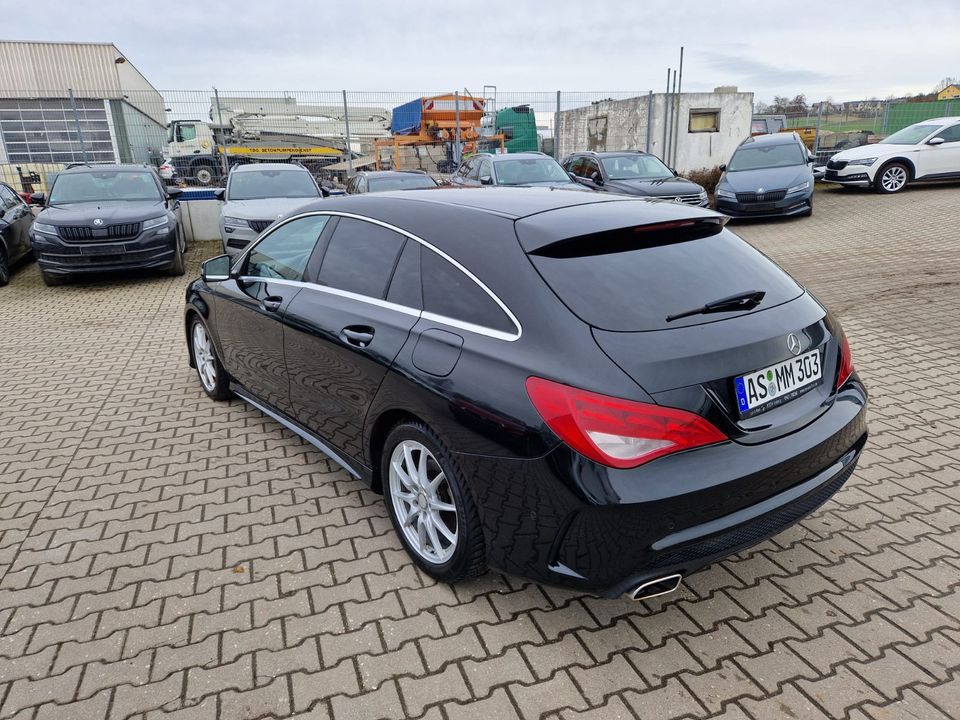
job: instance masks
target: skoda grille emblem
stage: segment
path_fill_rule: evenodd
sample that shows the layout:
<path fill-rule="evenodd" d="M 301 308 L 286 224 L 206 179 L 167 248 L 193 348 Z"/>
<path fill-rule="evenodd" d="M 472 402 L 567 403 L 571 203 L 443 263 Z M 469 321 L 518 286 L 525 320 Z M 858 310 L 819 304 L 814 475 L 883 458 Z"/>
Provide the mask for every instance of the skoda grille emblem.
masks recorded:
<path fill-rule="evenodd" d="M 93 224 L 99 226 L 103 224 L 103 220 L 98 218 L 93 221 Z"/>
<path fill-rule="evenodd" d="M 674 202 L 679 203 L 683 203 L 683 198 L 678 196 L 674 198 Z"/>
<path fill-rule="evenodd" d="M 757 191 L 758 194 L 761 194 L 765 192 L 765 189 L 761 187 L 759 187 Z"/>
<path fill-rule="evenodd" d="M 786 343 L 788 348 L 792 353 L 794 355 L 798 355 L 801 351 L 801 342 L 795 334 L 792 333 L 788 335 Z"/>

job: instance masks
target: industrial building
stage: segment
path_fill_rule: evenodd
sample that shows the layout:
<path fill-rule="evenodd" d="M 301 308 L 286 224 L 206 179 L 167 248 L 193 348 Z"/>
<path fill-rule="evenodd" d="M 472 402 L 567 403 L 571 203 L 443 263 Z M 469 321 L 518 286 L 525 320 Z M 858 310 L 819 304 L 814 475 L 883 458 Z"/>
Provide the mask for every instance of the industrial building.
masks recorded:
<path fill-rule="evenodd" d="M 20 166 L 23 173 L 36 172 L 42 175 L 73 161 L 148 162 L 159 157 L 166 138 L 166 112 L 163 98 L 117 47 L 110 43 L 0 42 L 0 166 Z M 17 183 L 17 177 L 7 177 L 8 181 Z"/>
<path fill-rule="evenodd" d="M 650 152 L 682 172 L 714 167 L 726 162 L 741 141 L 750 136 L 753 100 L 753 93 L 738 92 L 736 87 L 719 87 L 713 92 L 675 93 L 671 94 L 657 93 L 620 100 L 603 100 L 589 105 L 560 112 L 557 137 L 561 155 L 578 150 L 609 151 L 632 149 Z"/>

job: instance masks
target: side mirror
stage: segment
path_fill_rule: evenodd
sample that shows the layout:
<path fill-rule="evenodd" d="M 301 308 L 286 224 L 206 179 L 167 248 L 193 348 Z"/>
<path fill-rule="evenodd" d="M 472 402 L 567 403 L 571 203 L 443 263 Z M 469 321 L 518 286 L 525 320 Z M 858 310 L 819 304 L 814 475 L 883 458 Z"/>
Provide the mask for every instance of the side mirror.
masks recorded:
<path fill-rule="evenodd" d="M 673 175 L 675 176 L 679 175 L 678 174 L 675 168 L 671 167 L 668 167 L 668 168 Z"/>
<path fill-rule="evenodd" d="M 46 194 L 42 192 L 32 193 L 30 196 L 30 203 L 36 205 L 43 205 L 46 200 Z"/>
<path fill-rule="evenodd" d="M 817 160 L 816 156 L 812 154 L 808 154 L 808 163 L 815 163 L 818 161 Z"/>
<path fill-rule="evenodd" d="M 578 179 L 576 175 L 572 172 L 568 171 L 568 175 L 572 181 L 576 182 Z"/>
<path fill-rule="evenodd" d="M 231 266 L 232 262 L 229 255 L 221 255 L 216 257 L 208 259 L 201 264 L 201 278 L 206 282 L 216 282 L 228 280 L 231 276 Z"/>
<path fill-rule="evenodd" d="M 933 146 L 941 145 L 945 142 L 944 138 L 940 137 L 935 137 L 926 142 L 928 145 Z"/>
<path fill-rule="evenodd" d="M 590 180 L 597 185 L 603 185 L 603 181 L 602 177 L 600 173 L 595 171 L 590 176 Z"/>
<path fill-rule="evenodd" d="M 488 175 L 480 176 L 479 180 L 482 185 L 492 185 L 493 181 L 492 177 Z"/>
<path fill-rule="evenodd" d="M 225 188 L 215 188 L 214 191 L 214 195 L 217 200 L 223 200 L 225 195 Z"/>
<path fill-rule="evenodd" d="M 727 168 L 727 165 L 725 164 L 721 164 L 720 166 L 719 164 L 719 169 L 721 172 L 725 172 Z"/>
<path fill-rule="evenodd" d="M 182 188 L 176 187 L 167 187 L 166 190 L 166 194 L 168 199 L 175 199 L 180 197 L 183 191 Z"/>

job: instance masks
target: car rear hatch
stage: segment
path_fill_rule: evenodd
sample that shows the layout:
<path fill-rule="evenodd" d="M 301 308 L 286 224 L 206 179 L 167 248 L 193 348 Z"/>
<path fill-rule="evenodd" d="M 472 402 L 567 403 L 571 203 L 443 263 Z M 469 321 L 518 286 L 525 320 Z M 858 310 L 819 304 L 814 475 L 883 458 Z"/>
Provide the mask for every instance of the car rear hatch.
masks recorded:
<path fill-rule="evenodd" d="M 603 351 L 660 404 L 687 409 L 706 417 L 737 442 L 753 445 L 805 427 L 829 407 L 839 358 L 837 340 L 822 307 L 772 261 L 727 230 L 721 215 L 675 204 L 626 199 L 622 202 L 567 207 L 523 218 L 516 223 L 517 235 L 530 261 L 561 301 L 593 329 L 594 338 Z M 696 312 L 711 302 L 746 294 L 749 301 L 716 311 Z"/>

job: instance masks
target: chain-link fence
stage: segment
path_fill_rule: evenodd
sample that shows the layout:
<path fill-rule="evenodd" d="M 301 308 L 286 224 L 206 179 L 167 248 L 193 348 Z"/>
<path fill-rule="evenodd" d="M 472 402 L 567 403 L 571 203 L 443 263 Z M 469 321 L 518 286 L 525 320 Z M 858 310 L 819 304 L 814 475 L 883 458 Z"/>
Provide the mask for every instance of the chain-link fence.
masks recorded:
<path fill-rule="evenodd" d="M 960 113 L 960 101 L 927 103 L 862 102 L 841 104 L 821 103 L 811 110 L 752 118 L 752 94 L 731 92 L 668 94 L 645 91 L 499 91 L 491 85 L 476 91 L 231 91 L 225 90 L 104 92 L 76 94 L 69 88 L 14 93 L 0 90 L 0 178 L 23 193 L 47 190 L 51 176 L 73 163 L 142 163 L 154 166 L 165 182 L 182 185 L 222 186 L 231 167 L 238 164 L 268 161 L 298 162 L 311 170 L 322 183 L 340 185 L 356 170 L 409 168 L 443 176 L 454 170 L 462 156 L 480 150 L 539 151 L 559 158 L 573 151 L 638 149 L 651 152 L 681 171 L 715 167 L 728 160 L 737 143 L 752 133 L 795 129 L 823 160 L 841 149 L 870 142 L 922 119 Z"/>

